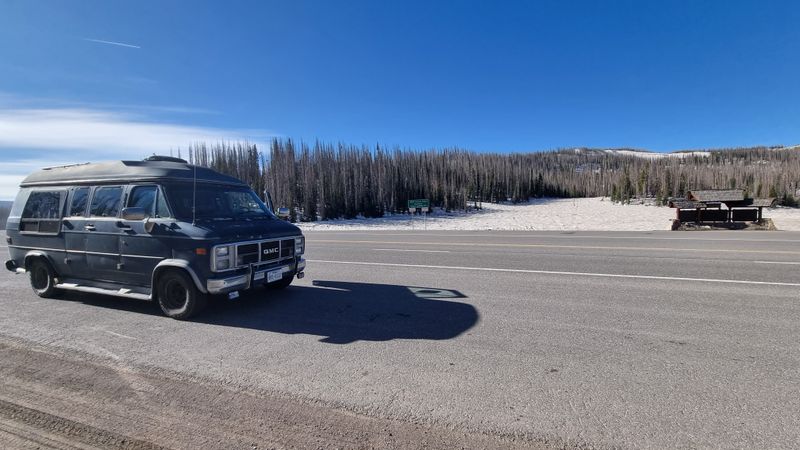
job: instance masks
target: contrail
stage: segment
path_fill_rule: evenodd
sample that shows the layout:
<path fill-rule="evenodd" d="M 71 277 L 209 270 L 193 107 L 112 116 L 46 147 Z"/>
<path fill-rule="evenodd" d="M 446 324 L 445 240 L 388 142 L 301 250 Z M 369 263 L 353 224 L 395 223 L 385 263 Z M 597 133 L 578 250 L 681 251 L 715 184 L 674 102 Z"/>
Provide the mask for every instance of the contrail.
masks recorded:
<path fill-rule="evenodd" d="M 83 38 L 83 40 L 98 43 L 108 44 L 113 45 L 125 47 L 132 48 L 140 49 L 142 47 L 139 46 L 125 43 L 110 41 L 94 39 L 87 38 Z"/>

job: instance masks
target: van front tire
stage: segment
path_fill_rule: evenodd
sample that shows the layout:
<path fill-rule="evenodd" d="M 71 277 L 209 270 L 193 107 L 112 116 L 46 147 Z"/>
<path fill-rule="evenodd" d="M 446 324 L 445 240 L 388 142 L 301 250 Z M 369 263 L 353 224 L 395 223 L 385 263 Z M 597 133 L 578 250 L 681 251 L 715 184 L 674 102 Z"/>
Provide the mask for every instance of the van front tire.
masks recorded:
<path fill-rule="evenodd" d="M 44 298 L 55 298 L 61 291 L 55 287 L 56 281 L 56 275 L 50 264 L 41 258 L 36 258 L 31 261 L 28 270 L 32 289 L 37 296 Z"/>
<path fill-rule="evenodd" d="M 157 297 L 159 305 L 164 314 L 175 319 L 182 320 L 190 318 L 204 309 L 207 303 L 207 295 L 199 291 L 196 287 L 193 281 L 185 272 L 178 270 L 169 270 L 158 278 L 157 289 Z"/>

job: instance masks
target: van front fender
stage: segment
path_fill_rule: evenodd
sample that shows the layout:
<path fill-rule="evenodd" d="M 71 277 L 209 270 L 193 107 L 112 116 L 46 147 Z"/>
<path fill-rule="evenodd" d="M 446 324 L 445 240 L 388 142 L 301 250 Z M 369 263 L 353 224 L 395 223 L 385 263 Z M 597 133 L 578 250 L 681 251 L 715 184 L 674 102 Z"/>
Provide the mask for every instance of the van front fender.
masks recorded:
<path fill-rule="evenodd" d="M 156 292 L 156 281 L 158 274 L 167 269 L 172 268 L 178 268 L 186 271 L 190 276 L 194 282 L 198 290 L 203 293 L 207 293 L 207 289 L 190 265 L 188 261 L 181 259 L 164 259 L 155 268 L 152 275 L 151 285 L 152 287 L 152 292 Z M 152 298 L 156 298 L 154 294 Z"/>

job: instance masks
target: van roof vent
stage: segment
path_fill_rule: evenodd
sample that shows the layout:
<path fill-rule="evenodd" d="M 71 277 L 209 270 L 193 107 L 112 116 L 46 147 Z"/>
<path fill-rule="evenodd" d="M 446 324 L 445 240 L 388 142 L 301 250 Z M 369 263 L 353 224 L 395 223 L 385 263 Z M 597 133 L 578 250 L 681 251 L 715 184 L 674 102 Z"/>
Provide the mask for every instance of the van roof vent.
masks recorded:
<path fill-rule="evenodd" d="M 187 163 L 187 161 L 181 158 L 169 156 L 157 155 L 153 155 L 144 159 L 144 161 L 170 162 L 183 163 Z"/>

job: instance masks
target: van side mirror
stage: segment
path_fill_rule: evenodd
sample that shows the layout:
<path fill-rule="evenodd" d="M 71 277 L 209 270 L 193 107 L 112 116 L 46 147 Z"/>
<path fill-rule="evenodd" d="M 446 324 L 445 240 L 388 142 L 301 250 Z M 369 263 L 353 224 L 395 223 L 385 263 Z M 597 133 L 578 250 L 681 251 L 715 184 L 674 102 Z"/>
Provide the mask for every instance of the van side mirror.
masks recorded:
<path fill-rule="evenodd" d="M 282 219 L 288 219 L 290 216 L 290 212 L 289 208 L 283 207 L 277 209 L 277 216 Z"/>
<path fill-rule="evenodd" d="M 129 207 L 122 210 L 122 219 L 132 221 L 144 220 L 146 216 L 145 208 L 141 207 Z"/>

